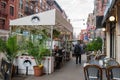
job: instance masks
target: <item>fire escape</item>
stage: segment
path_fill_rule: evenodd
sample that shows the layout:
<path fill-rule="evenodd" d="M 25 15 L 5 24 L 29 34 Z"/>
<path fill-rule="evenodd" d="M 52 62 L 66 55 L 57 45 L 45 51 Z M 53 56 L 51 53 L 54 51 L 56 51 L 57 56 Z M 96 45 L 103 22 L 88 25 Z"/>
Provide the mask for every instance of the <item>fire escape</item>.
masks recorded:
<path fill-rule="evenodd" d="M 28 4 L 27 2 L 24 9 L 24 13 L 27 15 L 31 15 L 35 13 L 34 6 L 35 8 L 36 2 L 37 4 L 39 0 L 29 0 Z"/>

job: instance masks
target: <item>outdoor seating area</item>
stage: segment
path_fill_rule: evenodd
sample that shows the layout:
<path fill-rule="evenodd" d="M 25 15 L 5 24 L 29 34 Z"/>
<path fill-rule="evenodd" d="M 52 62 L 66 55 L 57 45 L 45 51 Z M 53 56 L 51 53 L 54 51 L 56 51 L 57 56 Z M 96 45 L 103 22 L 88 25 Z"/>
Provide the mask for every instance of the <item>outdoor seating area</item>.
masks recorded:
<path fill-rule="evenodd" d="M 120 78 L 120 72 L 119 74 L 120 70 L 120 64 L 113 58 L 109 58 L 104 54 L 96 55 L 92 54 L 88 56 L 90 57 L 86 59 L 88 59 L 86 63 L 85 62 L 83 66 L 84 68 L 84 73 L 86 80 L 103 80 L 103 77 L 106 77 L 107 79 L 108 80 L 119 80 Z M 90 71 L 91 70 L 93 71 Z"/>
<path fill-rule="evenodd" d="M 120 80 L 120 65 L 115 65 L 117 66 L 111 66 L 107 68 L 107 76 L 108 80 Z"/>
<path fill-rule="evenodd" d="M 86 65 L 84 68 L 85 80 L 102 80 L 102 71 L 101 67 L 100 67 L 97 65 Z"/>

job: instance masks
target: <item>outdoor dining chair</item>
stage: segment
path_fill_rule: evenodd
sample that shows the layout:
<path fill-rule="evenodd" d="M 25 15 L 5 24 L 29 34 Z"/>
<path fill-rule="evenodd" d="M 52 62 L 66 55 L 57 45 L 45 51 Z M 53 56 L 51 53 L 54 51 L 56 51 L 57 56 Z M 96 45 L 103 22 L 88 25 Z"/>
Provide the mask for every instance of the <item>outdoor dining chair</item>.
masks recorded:
<path fill-rule="evenodd" d="M 3 76 L 3 80 L 11 80 L 11 76 L 12 74 L 11 75 L 12 71 L 11 68 L 12 70 L 12 64 L 7 62 L 6 60 L 2 59 L 1 66 L 1 73 Z"/>
<path fill-rule="evenodd" d="M 107 75 L 107 80 L 120 80 L 120 65 L 116 66 L 111 66 L 107 68 L 107 73 L 108 77 Z"/>
<path fill-rule="evenodd" d="M 97 60 L 104 60 L 106 56 L 105 54 L 101 54 L 103 55 L 99 55 L 97 58 Z"/>
<path fill-rule="evenodd" d="M 95 56 L 96 55 L 90 54 L 92 55 L 87 55 L 87 62 L 92 61 L 90 60 L 94 60 Z"/>
<path fill-rule="evenodd" d="M 109 66 L 115 66 L 120 64 L 114 59 L 110 59 L 110 61 L 109 59 L 107 63 L 108 65 Z"/>
<path fill-rule="evenodd" d="M 86 65 L 84 68 L 84 70 L 85 80 L 102 80 L 102 68 L 97 65 Z"/>

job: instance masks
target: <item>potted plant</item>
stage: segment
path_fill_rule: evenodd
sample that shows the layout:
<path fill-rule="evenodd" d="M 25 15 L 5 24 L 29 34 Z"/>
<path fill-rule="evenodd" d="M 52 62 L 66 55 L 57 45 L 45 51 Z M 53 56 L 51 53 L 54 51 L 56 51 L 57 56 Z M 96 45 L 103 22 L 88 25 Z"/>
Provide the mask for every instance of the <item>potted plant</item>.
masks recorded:
<path fill-rule="evenodd" d="M 96 53 L 97 51 L 102 49 L 102 39 L 99 37 L 96 38 L 92 40 L 94 41 L 92 41 L 87 44 L 86 51 L 94 51 L 96 55 Z"/>
<path fill-rule="evenodd" d="M 0 38 L 0 52 L 4 52 L 3 53 L 5 52 L 6 45 L 4 40 Z"/>
<path fill-rule="evenodd" d="M 8 63 L 11 65 L 13 66 L 11 67 L 10 68 L 10 73 L 8 74 L 10 79 L 11 79 L 12 75 L 14 72 L 14 66 L 13 62 L 16 56 L 19 49 L 17 42 L 17 37 L 15 36 L 11 36 L 5 41 L 4 42 L 1 38 L 0 41 L 0 51 L 4 53 L 5 53 L 5 55 L 7 58 L 7 60 L 5 60 L 7 64 Z M 5 65 L 7 66 L 9 65 Z M 5 66 L 4 65 L 4 67 L 5 67 Z M 8 68 L 9 67 L 7 67 L 7 68 Z M 4 69 L 4 68 L 3 67 L 3 69 Z"/>
<path fill-rule="evenodd" d="M 43 72 L 43 64 L 41 62 L 44 56 L 46 56 L 47 53 L 49 50 L 47 50 L 47 48 L 46 49 L 45 43 L 47 39 L 47 36 L 46 36 L 46 31 L 44 30 L 41 31 L 41 34 L 40 34 L 42 38 L 39 39 L 37 40 L 38 42 L 33 42 L 36 41 L 36 40 L 34 40 L 32 41 L 32 40 L 30 40 L 28 41 L 28 54 L 32 56 L 35 58 L 35 61 L 37 65 L 36 65 L 33 67 L 34 68 L 34 72 L 35 74 L 34 74 L 35 76 L 39 76 L 42 75 Z M 35 43 L 37 43 L 36 45 Z M 37 72 L 36 71 L 37 71 Z M 37 73 L 37 74 L 36 74 Z"/>
<path fill-rule="evenodd" d="M 15 36 L 10 36 L 6 42 L 6 50 L 5 50 L 7 54 L 6 54 L 8 59 L 12 64 L 13 62 L 13 61 L 17 55 L 19 53 L 17 53 L 19 49 L 19 47 L 17 43 L 17 37 Z"/>
<path fill-rule="evenodd" d="M 34 57 L 36 64 L 37 65 L 33 66 L 34 71 L 34 75 L 37 76 L 38 76 L 42 75 L 43 65 L 41 63 L 41 59 L 42 57 L 40 53 L 39 52 L 39 46 L 34 45 L 34 43 L 30 41 L 28 43 L 28 54 L 33 57 Z"/>

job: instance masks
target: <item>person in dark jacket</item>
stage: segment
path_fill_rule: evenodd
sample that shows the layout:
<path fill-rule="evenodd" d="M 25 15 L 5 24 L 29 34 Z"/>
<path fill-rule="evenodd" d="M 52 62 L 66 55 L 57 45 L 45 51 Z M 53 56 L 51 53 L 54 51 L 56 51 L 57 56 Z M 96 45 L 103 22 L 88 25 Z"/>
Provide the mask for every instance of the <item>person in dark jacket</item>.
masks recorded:
<path fill-rule="evenodd" d="M 59 46 L 56 46 L 54 50 L 55 54 L 54 54 L 56 63 L 56 67 L 58 70 L 61 66 L 63 56 L 62 49 L 59 49 Z"/>
<path fill-rule="evenodd" d="M 78 61 L 80 65 L 81 63 L 81 48 L 80 43 L 81 42 L 77 41 L 77 45 L 76 43 L 74 51 L 76 59 L 76 64 L 78 64 Z"/>

